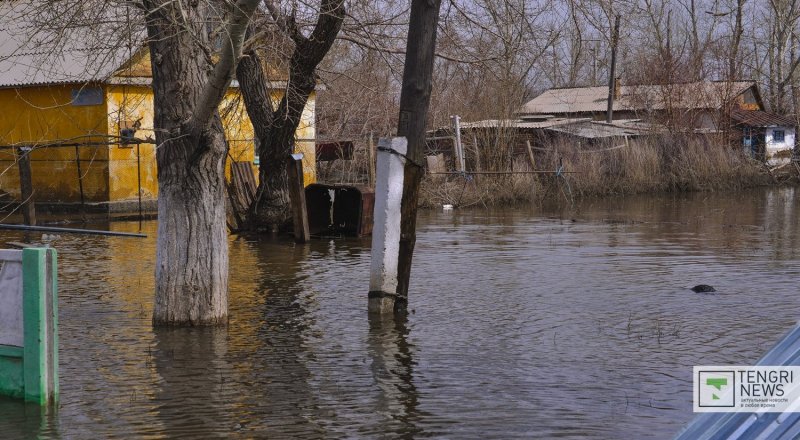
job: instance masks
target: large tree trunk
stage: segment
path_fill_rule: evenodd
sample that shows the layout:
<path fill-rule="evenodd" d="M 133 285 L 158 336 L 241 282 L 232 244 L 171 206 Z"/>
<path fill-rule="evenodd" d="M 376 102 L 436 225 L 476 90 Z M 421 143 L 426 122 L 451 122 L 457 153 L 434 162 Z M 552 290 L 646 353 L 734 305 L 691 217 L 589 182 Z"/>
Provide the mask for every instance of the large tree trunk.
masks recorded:
<path fill-rule="evenodd" d="M 259 187 L 255 201 L 247 215 L 247 227 L 254 230 L 259 224 L 270 225 L 280 225 L 284 220 L 281 215 L 271 216 L 269 207 L 274 204 L 280 207 L 288 203 L 288 182 L 283 192 L 279 189 L 273 190 L 276 184 L 280 184 L 279 176 L 282 165 L 278 163 L 271 163 L 269 157 L 263 155 L 261 146 L 270 138 L 274 111 L 268 86 L 268 80 L 264 73 L 261 60 L 256 51 L 252 49 L 247 51 L 237 65 L 236 76 L 240 86 L 246 110 L 254 129 L 254 134 L 257 141 L 257 153 L 259 157 Z M 270 174 L 264 171 L 276 166 L 275 178 L 278 182 L 271 181 Z M 248 37 L 254 33 L 252 27 L 248 32 Z"/>
<path fill-rule="evenodd" d="M 153 322 L 157 325 L 196 325 L 225 323 L 227 316 L 228 248 L 224 197 L 225 193 L 224 169 L 228 149 L 217 108 L 229 85 L 240 51 L 245 29 L 258 0 L 239 0 L 232 9 L 223 34 L 223 46 L 216 65 L 212 66 L 205 52 L 209 48 L 206 24 L 214 16 L 207 3 L 185 3 L 157 0 L 146 0 L 145 5 L 153 83 L 159 193 L 158 202 L 159 217 L 155 276 L 156 286 Z"/>
<path fill-rule="evenodd" d="M 225 193 L 224 171 L 227 148 L 219 118 L 215 117 L 213 128 L 203 135 L 199 141 L 206 151 L 195 159 L 195 166 L 185 167 L 185 157 L 176 157 L 175 152 L 189 150 L 173 144 L 186 144 L 194 141 L 190 139 L 172 142 L 173 149 L 162 148 L 157 151 L 159 192 L 158 203 L 158 235 L 156 265 L 156 299 L 154 309 L 154 322 L 158 324 L 224 324 L 227 314 L 228 261 L 228 246 L 224 199 Z"/>
<path fill-rule="evenodd" d="M 261 224 L 270 225 L 274 231 L 288 224 L 291 217 L 287 168 L 287 155 L 291 154 L 295 143 L 295 135 L 304 108 L 311 93 L 315 89 L 316 81 L 313 68 L 309 71 L 295 66 L 296 61 L 293 56 L 288 89 L 272 117 L 273 122 L 265 136 L 259 138 L 259 176 L 260 182 L 258 196 L 251 211 Z"/>

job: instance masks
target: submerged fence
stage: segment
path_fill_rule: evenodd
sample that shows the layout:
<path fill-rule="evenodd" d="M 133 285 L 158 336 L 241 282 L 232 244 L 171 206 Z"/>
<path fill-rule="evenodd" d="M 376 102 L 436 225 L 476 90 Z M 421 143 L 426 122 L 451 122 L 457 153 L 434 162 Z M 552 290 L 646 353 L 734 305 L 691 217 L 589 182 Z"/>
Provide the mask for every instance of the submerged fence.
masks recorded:
<path fill-rule="evenodd" d="M 57 260 L 56 250 L 49 248 L 28 248 L 21 250 L 0 250 L 0 356 L 0 394 L 43 405 L 57 402 L 59 389 L 58 375 Z"/>

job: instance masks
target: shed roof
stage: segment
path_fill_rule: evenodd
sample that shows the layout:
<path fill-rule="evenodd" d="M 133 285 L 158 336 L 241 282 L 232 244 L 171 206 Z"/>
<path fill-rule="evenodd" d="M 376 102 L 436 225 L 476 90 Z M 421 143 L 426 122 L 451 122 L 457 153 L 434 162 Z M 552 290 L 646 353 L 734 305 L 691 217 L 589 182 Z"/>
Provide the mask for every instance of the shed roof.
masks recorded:
<path fill-rule="evenodd" d="M 532 121 L 528 120 L 508 119 L 492 119 L 469 122 L 461 122 L 459 127 L 463 130 L 500 129 L 541 129 L 580 122 L 586 122 L 592 120 L 589 118 L 554 118 Z M 449 132 L 453 131 L 453 126 L 443 126 L 427 132 L 431 134 Z"/>
<path fill-rule="evenodd" d="M 81 2 L 77 1 L 22 0 L 6 1 L 0 0 L 0 88 L 9 88 L 64 84 L 81 84 L 98 82 L 118 84 L 150 85 L 149 57 L 146 42 L 146 32 L 141 11 L 128 0 L 112 0 Z M 285 88 L 287 75 L 271 66 L 266 66 L 270 79 L 270 89 Z M 230 87 L 239 87 L 234 79 Z"/>
<path fill-rule="evenodd" d="M 113 1 L 107 2 L 92 2 L 90 7 L 81 7 L 87 3 L 65 2 L 50 2 L 42 0 L 0 2 L 0 87 L 15 87 L 35 85 L 105 81 L 143 45 L 144 37 L 143 26 L 139 26 L 140 13 L 127 3 Z"/>
<path fill-rule="evenodd" d="M 589 118 L 553 118 L 539 121 L 515 120 L 486 120 L 462 123 L 460 125 L 462 129 L 497 128 L 510 128 L 533 129 L 539 129 L 585 121 L 589 121 Z"/>
<path fill-rule="evenodd" d="M 621 85 L 620 90 L 620 97 L 614 101 L 614 111 L 635 110 L 661 110 L 669 108 L 694 109 L 709 109 L 720 108 L 727 102 L 740 95 L 757 84 L 752 81 L 706 81 L 689 83 L 654 85 Z M 606 85 L 599 87 L 557 88 L 546 91 L 524 105 L 520 112 L 522 114 L 564 114 L 597 113 L 606 111 L 609 89 Z"/>
<path fill-rule="evenodd" d="M 583 121 L 566 125 L 557 126 L 548 128 L 547 131 L 588 139 L 597 139 L 621 137 L 635 137 L 655 134 L 663 131 L 663 127 L 651 124 L 643 123 L 636 120 L 620 120 L 615 121 L 610 124 L 604 122 L 594 121 Z"/>
<path fill-rule="evenodd" d="M 776 126 L 793 127 L 798 124 L 793 118 L 763 111 L 751 111 L 735 110 L 731 112 L 731 118 L 736 124 L 754 127 L 772 127 Z"/>

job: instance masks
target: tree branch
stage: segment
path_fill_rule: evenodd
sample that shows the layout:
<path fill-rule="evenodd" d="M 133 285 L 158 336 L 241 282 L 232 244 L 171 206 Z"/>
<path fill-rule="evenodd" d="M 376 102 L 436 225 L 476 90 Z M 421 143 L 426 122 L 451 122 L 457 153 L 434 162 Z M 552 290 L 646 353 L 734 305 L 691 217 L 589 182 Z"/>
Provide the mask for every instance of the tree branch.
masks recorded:
<path fill-rule="evenodd" d="M 234 74 L 237 61 L 241 55 L 241 51 L 247 26 L 260 0 L 238 0 L 234 6 L 230 16 L 222 33 L 225 38 L 219 60 L 216 65 L 196 105 L 194 115 L 189 125 L 195 136 L 207 125 L 226 93 Z"/>
<path fill-rule="evenodd" d="M 337 38 L 341 40 L 351 42 L 361 47 L 368 49 L 386 53 L 403 55 L 407 54 L 405 50 L 401 49 L 382 47 L 351 36 L 343 35 L 339 35 Z M 499 59 L 498 56 L 491 57 L 472 60 L 468 60 L 455 57 L 438 52 L 436 52 L 435 57 L 463 64 L 478 64 Z"/>

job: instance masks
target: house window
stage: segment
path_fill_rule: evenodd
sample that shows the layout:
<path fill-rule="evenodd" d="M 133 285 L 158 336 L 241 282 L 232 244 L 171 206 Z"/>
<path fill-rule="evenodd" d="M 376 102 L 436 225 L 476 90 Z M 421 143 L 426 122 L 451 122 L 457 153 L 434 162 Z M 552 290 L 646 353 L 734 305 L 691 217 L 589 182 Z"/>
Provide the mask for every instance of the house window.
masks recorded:
<path fill-rule="evenodd" d="M 784 142 L 785 138 L 785 134 L 784 130 L 774 130 L 773 133 L 773 141 L 776 142 Z"/>
<path fill-rule="evenodd" d="M 91 87 L 84 87 L 79 89 L 72 89 L 71 94 L 72 100 L 71 104 L 74 106 L 89 106 L 102 104 L 104 100 L 103 88 Z"/>
<path fill-rule="evenodd" d="M 743 128 L 743 145 L 746 147 L 750 147 L 752 144 L 752 130 L 750 127 L 747 127 Z"/>

